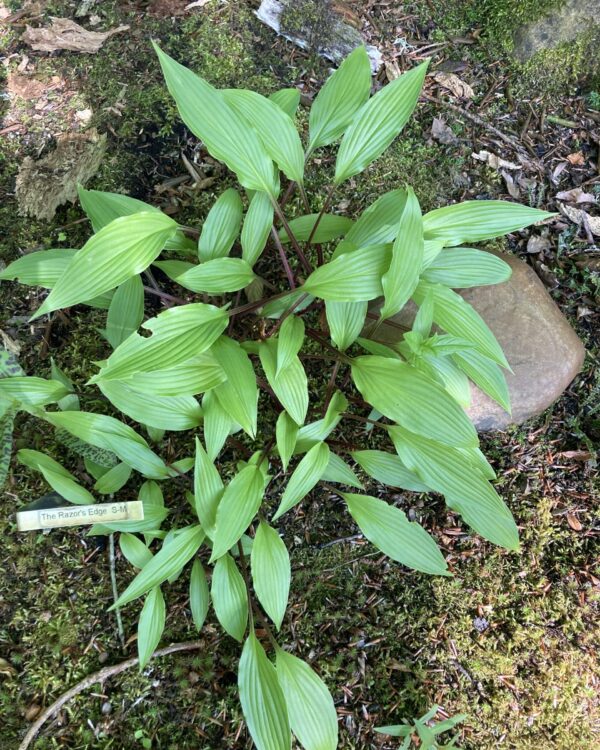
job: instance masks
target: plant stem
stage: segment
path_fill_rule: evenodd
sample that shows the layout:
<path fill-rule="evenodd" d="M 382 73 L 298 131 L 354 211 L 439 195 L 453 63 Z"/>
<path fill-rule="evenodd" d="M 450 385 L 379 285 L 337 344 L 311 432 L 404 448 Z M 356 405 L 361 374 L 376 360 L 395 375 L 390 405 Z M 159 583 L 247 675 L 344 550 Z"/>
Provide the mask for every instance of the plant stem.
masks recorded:
<path fill-rule="evenodd" d="M 179 304 L 184 305 L 188 302 L 182 298 L 178 297 L 148 286 L 144 286 L 144 291 L 148 293 L 159 297 L 165 300 L 175 302 Z"/>
<path fill-rule="evenodd" d="M 115 565 L 115 552 L 114 533 L 109 534 L 109 556 L 110 576 L 111 580 L 113 597 L 115 605 L 119 597 L 117 585 Z M 125 637 L 120 609 L 117 605 L 115 608 L 115 617 L 116 617 L 118 633 L 123 652 L 126 650 Z"/>
<path fill-rule="evenodd" d="M 329 382 L 327 386 L 326 393 L 323 406 L 323 416 L 326 412 L 332 397 L 336 379 L 339 369 L 341 363 L 339 359 L 334 364 L 333 368 Z"/>
<path fill-rule="evenodd" d="M 291 307 L 286 310 L 280 317 L 278 321 L 267 335 L 266 337 L 269 338 L 275 334 L 279 329 L 282 324 L 287 317 L 292 314 L 297 307 L 305 300 L 308 295 L 309 294 L 305 293 L 300 296 L 294 303 Z"/>
<path fill-rule="evenodd" d="M 279 253 L 281 261 L 283 266 L 291 289 L 294 290 L 296 287 L 294 276 L 284 249 L 278 234 L 274 226 L 271 229 L 271 233 L 274 241 Z"/>
<path fill-rule="evenodd" d="M 268 303 L 284 297 L 290 295 L 290 290 L 285 291 L 269 297 L 234 308 L 228 311 L 229 316 L 233 316 L 253 311 L 267 304 Z"/>
<path fill-rule="evenodd" d="M 318 228 L 320 222 L 324 214 L 328 207 L 336 187 L 335 184 L 330 187 L 320 212 L 314 225 L 307 241 L 307 245 L 310 245 L 315 235 Z"/>
<path fill-rule="evenodd" d="M 278 203 L 273 198 L 272 200 L 275 212 L 281 222 L 283 227 L 286 232 L 295 251 L 306 273 L 309 274 L 313 271 L 303 251 L 300 247 L 297 240 L 290 227 Z"/>

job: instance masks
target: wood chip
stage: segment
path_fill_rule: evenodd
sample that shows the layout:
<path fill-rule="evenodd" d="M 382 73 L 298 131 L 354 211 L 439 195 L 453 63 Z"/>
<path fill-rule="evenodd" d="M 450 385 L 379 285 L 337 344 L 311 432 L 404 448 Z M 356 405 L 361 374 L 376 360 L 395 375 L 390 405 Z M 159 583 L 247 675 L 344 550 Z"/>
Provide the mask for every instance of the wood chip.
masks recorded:
<path fill-rule="evenodd" d="M 106 32 L 100 32 L 88 31 L 70 19 L 53 17 L 51 26 L 34 28 L 28 25 L 22 37 L 23 41 L 30 45 L 36 51 L 53 52 L 57 50 L 67 50 L 84 53 L 97 53 L 107 38 L 114 34 L 123 32 L 130 28 L 126 25 L 120 26 Z"/>

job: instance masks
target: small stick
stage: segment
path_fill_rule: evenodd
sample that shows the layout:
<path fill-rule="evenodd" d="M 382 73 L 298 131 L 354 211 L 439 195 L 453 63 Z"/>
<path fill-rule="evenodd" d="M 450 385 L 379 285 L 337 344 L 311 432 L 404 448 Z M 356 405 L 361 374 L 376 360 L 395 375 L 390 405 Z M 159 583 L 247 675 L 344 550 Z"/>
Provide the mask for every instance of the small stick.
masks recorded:
<path fill-rule="evenodd" d="M 271 233 L 274 241 L 279 253 L 281 261 L 283 266 L 291 289 L 294 290 L 296 286 L 293 273 L 291 268 L 282 243 L 274 226 L 271 229 Z"/>
<path fill-rule="evenodd" d="M 113 597 L 115 605 L 119 597 L 117 585 L 115 563 L 115 554 L 114 533 L 109 534 L 109 553 L 110 575 L 112 587 Z M 115 613 L 119 638 L 124 653 L 126 649 L 125 638 L 121 614 L 120 608 L 116 606 L 115 609 Z"/>

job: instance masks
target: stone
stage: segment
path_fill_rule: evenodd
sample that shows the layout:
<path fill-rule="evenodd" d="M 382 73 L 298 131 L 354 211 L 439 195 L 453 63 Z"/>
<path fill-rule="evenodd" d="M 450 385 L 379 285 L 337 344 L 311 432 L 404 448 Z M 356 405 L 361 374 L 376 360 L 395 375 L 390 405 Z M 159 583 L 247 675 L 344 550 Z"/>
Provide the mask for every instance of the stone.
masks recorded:
<path fill-rule="evenodd" d="M 519 424 L 541 413 L 558 399 L 581 369 L 586 349 L 532 268 L 515 256 L 496 253 L 512 267 L 512 278 L 503 284 L 458 290 L 461 296 L 475 308 L 496 336 L 514 373 L 506 373 L 512 407 L 512 416 L 507 413 L 475 385 L 471 384 L 472 400 L 467 412 L 479 432 L 505 429 L 512 424 Z M 411 302 L 404 310 L 379 327 L 377 334 L 378 340 L 395 343 L 412 324 L 417 307 Z"/>
<path fill-rule="evenodd" d="M 562 43 L 571 42 L 589 31 L 591 26 L 600 25 L 600 0 L 567 0 L 553 11 L 534 22 L 520 29 L 515 36 L 515 45 L 514 49 L 517 59 L 524 63 L 541 50 L 554 48 Z"/>

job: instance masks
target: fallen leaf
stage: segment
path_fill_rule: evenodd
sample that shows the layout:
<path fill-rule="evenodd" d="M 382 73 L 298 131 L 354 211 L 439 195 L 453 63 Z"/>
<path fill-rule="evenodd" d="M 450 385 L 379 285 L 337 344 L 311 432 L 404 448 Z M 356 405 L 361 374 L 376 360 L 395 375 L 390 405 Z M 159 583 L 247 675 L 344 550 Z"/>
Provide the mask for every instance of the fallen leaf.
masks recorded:
<path fill-rule="evenodd" d="M 566 159 L 570 164 L 579 166 L 585 164 L 585 159 L 582 152 L 575 152 L 566 156 Z"/>
<path fill-rule="evenodd" d="M 505 169 L 514 170 L 521 169 L 521 165 L 506 160 L 489 151 L 483 150 L 478 153 L 472 153 L 472 158 L 485 163 L 489 166 L 497 170 L 501 168 Z"/>
<path fill-rule="evenodd" d="M 520 198 L 520 191 L 519 186 L 515 182 L 512 175 L 507 170 L 501 170 L 500 172 L 505 182 L 508 191 L 511 197 L 517 200 L 521 199 Z"/>
<path fill-rule="evenodd" d="M 445 145 L 453 145 L 458 143 L 458 139 L 450 127 L 446 123 L 443 119 L 437 117 L 433 119 L 431 130 L 431 134 L 434 139 Z"/>
<path fill-rule="evenodd" d="M 9 676 L 14 676 L 17 674 L 17 670 L 4 658 L 0 658 L 0 673 Z"/>
<path fill-rule="evenodd" d="M 111 36 L 129 29 L 127 25 L 120 26 L 106 32 L 100 32 L 88 31 L 70 19 L 53 17 L 51 26 L 34 28 L 28 25 L 22 39 L 35 50 L 47 52 L 52 52 L 61 49 L 84 53 L 97 53 L 104 42 Z"/>
<path fill-rule="evenodd" d="M 33 703 L 27 709 L 25 713 L 25 719 L 30 722 L 34 721 L 39 714 L 42 709 L 40 705 Z"/>
<path fill-rule="evenodd" d="M 575 188 L 567 191 L 562 191 L 556 194 L 556 198 L 559 200 L 575 203 L 597 203 L 597 198 L 592 194 L 584 192 L 579 186 Z"/>
<path fill-rule="evenodd" d="M 185 6 L 185 10 L 188 10 L 193 8 L 202 7 L 207 4 L 210 0 L 195 0 L 195 2 L 192 2 Z"/>
<path fill-rule="evenodd" d="M 581 523 L 574 514 L 567 513 L 567 520 L 569 527 L 575 531 L 581 531 L 583 527 Z"/>
<path fill-rule="evenodd" d="M 452 73 L 446 73 L 441 71 L 437 71 L 433 75 L 434 80 L 440 85 L 448 90 L 457 97 L 460 98 L 470 99 L 474 97 L 474 91 L 472 87 L 461 79 L 456 75 Z"/>
<path fill-rule="evenodd" d="M 528 241 L 527 246 L 527 253 L 531 254 L 535 254 L 542 253 L 550 249 L 551 245 L 550 241 L 546 237 L 536 236 L 531 236 Z"/>
<path fill-rule="evenodd" d="M 600 217 L 596 216 L 591 216 L 584 211 L 563 203 L 559 203 L 559 210 L 569 219 L 573 222 L 581 226 L 585 222 L 593 235 L 600 236 Z"/>

